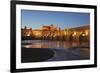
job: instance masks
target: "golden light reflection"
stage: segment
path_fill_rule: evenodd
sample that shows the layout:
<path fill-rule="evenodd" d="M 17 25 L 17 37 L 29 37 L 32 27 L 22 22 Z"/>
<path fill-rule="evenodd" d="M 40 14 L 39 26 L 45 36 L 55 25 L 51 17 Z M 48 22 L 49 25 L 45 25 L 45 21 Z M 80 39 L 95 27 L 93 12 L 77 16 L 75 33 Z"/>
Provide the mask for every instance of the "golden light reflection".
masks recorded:
<path fill-rule="evenodd" d="M 89 33 L 88 29 L 86 32 L 85 30 L 85 34 L 88 35 Z"/>
<path fill-rule="evenodd" d="M 27 36 L 30 36 L 30 34 L 27 34 Z"/>
<path fill-rule="evenodd" d="M 65 37 L 67 34 L 67 32 L 65 30 L 64 33 Z"/>
<path fill-rule="evenodd" d="M 34 34 L 34 35 L 38 37 L 42 35 L 41 34 L 39 31 L 35 31 Z"/>
<path fill-rule="evenodd" d="M 76 32 L 75 31 L 72 35 L 72 36 L 76 36 Z"/>
<path fill-rule="evenodd" d="M 86 36 L 86 34 L 82 34 L 82 36 Z"/>
<path fill-rule="evenodd" d="M 26 48 L 30 48 L 30 45 L 25 45 Z"/>

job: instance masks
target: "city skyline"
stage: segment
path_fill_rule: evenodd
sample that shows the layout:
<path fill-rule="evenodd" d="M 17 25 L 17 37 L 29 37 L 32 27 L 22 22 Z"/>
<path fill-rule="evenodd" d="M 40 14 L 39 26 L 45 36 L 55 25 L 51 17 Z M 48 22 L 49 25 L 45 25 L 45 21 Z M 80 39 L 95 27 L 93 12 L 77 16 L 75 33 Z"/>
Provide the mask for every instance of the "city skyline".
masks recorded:
<path fill-rule="evenodd" d="M 21 28 L 24 28 L 26 26 L 30 28 L 31 27 L 33 29 L 37 29 L 42 27 L 43 26 L 50 26 L 52 24 L 57 27 L 60 27 L 62 29 L 68 28 L 72 28 L 81 26 L 85 26 L 90 24 L 90 14 L 88 13 L 72 12 L 62 12 L 50 11 L 46 11 L 32 10 L 21 10 Z"/>

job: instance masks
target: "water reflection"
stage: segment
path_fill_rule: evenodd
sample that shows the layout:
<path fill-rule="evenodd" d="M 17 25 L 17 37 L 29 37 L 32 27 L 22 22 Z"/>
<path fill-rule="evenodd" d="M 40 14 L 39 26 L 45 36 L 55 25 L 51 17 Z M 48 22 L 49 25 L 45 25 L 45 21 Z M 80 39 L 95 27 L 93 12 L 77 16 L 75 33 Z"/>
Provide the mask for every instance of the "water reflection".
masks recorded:
<path fill-rule="evenodd" d="M 89 47 L 89 42 L 76 42 L 62 41 L 57 41 L 43 40 L 23 40 L 22 43 L 22 47 L 31 48 L 56 48 L 60 49 L 63 48 L 64 49 L 72 47 L 82 47 L 80 46 L 84 47 L 82 46 L 86 47 Z"/>

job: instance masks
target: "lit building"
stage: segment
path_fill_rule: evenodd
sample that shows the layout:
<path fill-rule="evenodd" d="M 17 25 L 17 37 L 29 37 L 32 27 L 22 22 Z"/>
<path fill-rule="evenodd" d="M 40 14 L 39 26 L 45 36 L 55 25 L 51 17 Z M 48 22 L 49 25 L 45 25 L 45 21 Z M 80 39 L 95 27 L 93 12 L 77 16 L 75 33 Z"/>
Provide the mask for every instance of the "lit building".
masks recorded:
<path fill-rule="evenodd" d="M 80 40 L 89 41 L 90 39 L 90 26 L 88 25 L 89 26 L 84 26 L 72 28 L 66 29 L 61 29 L 58 27 L 53 26 L 55 25 L 51 25 L 49 26 L 42 26 L 42 28 L 38 29 L 33 29 L 31 28 L 29 29 L 26 27 L 21 30 L 22 34 L 22 38 L 24 35 L 24 37 L 28 37 L 29 36 L 33 37 L 33 39 L 37 39 L 44 40 L 42 39 L 49 40 L 63 40 L 78 41 L 82 41 Z"/>
<path fill-rule="evenodd" d="M 88 24 L 87 26 L 83 26 L 74 28 L 67 29 L 68 33 L 68 37 L 70 38 L 70 36 L 72 40 L 77 41 L 81 40 L 82 39 L 85 41 L 89 41 L 90 39 L 90 26 Z"/>
<path fill-rule="evenodd" d="M 27 28 L 25 25 L 25 27 L 21 29 L 21 35 L 24 36 L 32 36 L 32 28 Z"/>

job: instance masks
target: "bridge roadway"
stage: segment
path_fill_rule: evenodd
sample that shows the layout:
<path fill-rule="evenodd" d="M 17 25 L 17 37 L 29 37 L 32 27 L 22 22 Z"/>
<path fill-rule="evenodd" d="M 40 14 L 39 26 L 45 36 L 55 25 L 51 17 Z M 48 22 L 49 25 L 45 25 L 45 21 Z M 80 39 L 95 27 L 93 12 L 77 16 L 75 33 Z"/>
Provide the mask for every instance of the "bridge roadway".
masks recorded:
<path fill-rule="evenodd" d="M 70 49 L 52 49 L 54 52 L 54 56 L 46 61 L 58 61 L 71 60 L 85 60 L 90 58 L 90 53 L 89 48 L 71 48 L 73 49 L 69 48 Z"/>

